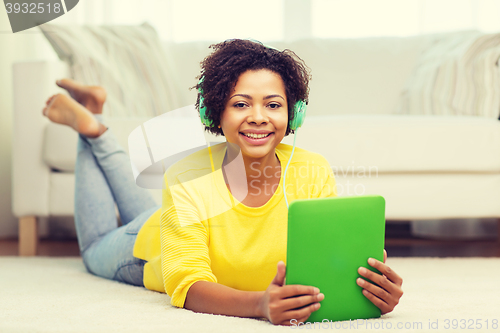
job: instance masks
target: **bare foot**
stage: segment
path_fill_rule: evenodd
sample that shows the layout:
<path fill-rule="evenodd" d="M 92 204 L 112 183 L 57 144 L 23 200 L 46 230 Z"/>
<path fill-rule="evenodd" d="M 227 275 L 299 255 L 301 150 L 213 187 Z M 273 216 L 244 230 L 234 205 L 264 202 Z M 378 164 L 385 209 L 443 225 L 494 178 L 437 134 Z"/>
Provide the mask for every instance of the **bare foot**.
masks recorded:
<path fill-rule="evenodd" d="M 103 87 L 99 86 L 95 86 L 85 85 L 79 83 L 71 79 L 67 79 L 56 80 L 56 84 L 60 87 L 68 91 L 71 96 L 75 100 L 89 110 L 94 114 L 101 114 L 103 105 L 106 100 L 107 95 L 106 91 Z"/>
<path fill-rule="evenodd" d="M 47 102 L 47 106 L 43 110 L 43 115 L 49 118 L 53 122 L 69 126 L 76 130 L 77 132 L 90 138 L 96 138 L 106 131 L 106 127 L 95 118 L 92 113 L 76 101 L 70 97 L 62 94 L 57 94 L 50 97 Z"/>

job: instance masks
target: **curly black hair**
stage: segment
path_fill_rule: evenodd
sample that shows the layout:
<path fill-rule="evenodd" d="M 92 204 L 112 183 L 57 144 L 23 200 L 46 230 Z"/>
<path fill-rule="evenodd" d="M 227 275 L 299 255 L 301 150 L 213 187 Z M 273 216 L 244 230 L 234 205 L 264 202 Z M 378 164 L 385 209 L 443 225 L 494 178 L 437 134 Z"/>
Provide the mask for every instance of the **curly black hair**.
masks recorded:
<path fill-rule="evenodd" d="M 211 126 L 205 126 L 205 130 L 217 135 L 224 135 L 219 127 L 221 115 L 224 110 L 231 91 L 235 86 L 240 75 L 249 70 L 267 69 L 280 75 L 284 83 L 288 106 L 288 114 L 289 124 L 293 119 L 293 105 L 300 100 L 308 102 L 310 70 L 300 58 L 292 51 L 287 49 L 282 51 L 265 46 L 261 43 L 249 40 L 234 39 L 211 45 L 214 51 L 201 62 L 201 74 L 198 78 L 200 83 L 193 87 L 199 90 L 196 105 L 198 111 L 200 106 L 201 90 L 203 94 L 203 103 L 207 110 L 206 115 L 211 121 Z M 295 132 L 288 125 L 285 135 Z"/>

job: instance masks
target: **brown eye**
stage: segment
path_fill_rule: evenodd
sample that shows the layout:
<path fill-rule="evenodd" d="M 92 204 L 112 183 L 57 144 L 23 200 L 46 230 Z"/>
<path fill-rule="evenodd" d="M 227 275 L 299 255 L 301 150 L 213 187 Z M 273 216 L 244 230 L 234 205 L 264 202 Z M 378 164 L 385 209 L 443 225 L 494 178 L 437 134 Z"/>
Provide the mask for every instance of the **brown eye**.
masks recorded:
<path fill-rule="evenodd" d="M 247 105 L 246 104 L 242 102 L 239 102 L 233 105 L 235 106 L 233 107 L 238 108 L 243 108 Z"/>
<path fill-rule="evenodd" d="M 270 103 L 269 106 L 269 108 L 273 109 L 277 109 L 281 107 L 281 105 L 277 103 Z"/>

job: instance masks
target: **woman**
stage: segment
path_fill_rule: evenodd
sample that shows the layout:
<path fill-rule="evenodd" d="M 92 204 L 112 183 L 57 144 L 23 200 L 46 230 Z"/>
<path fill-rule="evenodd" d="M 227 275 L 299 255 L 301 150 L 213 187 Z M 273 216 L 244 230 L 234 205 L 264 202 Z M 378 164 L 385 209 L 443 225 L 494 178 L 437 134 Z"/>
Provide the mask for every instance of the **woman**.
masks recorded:
<path fill-rule="evenodd" d="M 285 200 L 336 196 L 335 181 L 328 162 L 320 155 L 297 148 L 291 161 L 283 194 L 284 170 L 291 157 L 292 147 L 280 143 L 284 136 L 293 133 L 292 122 L 296 114 L 295 106 L 302 101 L 307 103 L 309 75 L 304 62 L 291 51 L 279 51 L 249 40 L 231 40 L 212 46 L 215 51 L 202 62 L 197 106 L 206 130 L 226 137 L 227 142 L 198 152 L 177 163 L 166 172 L 162 208 L 157 207 L 147 193 L 135 186 L 127 158 L 99 117 L 105 98 L 103 88 L 82 86 L 67 79 L 58 84 L 68 90 L 75 100 L 59 94 L 51 98 L 43 113 L 53 121 L 71 126 L 80 133 L 76 173 L 75 220 L 82 258 L 88 270 L 94 274 L 169 294 L 173 305 L 201 312 L 247 317 L 264 317 L 274 324 L 291 325 L 291 320 L 304 321 L 319 307 L 324 295 L 314 286 L 284 285 L 286 249 L 287 204 Z M 359 273 L 376 284 L 360 279 L 356 281 L 363 289 L 363 294 L 385 313 L 392 311 L 402 294 L 400 277 L 382 262 L 370 259 L 370 265 L 378 269 L 382 275 L 360 268 Z M 113 198 L 117 204 L 124 227 L 116 228 Z"/>

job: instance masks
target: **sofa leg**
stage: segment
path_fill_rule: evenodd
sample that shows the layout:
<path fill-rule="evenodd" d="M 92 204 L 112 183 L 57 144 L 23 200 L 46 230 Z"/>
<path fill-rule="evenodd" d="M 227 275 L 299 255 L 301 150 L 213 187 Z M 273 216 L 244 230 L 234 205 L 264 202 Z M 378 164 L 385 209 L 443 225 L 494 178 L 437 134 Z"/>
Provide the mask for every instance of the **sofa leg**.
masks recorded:
<path fill-rule="evenodd" d="M 35 256 L 37 252 L 38 238 L 38 227 L 37 220 L 36 216 L 28 216 L 19 218 L 19 256 Z"/>

